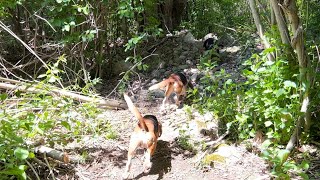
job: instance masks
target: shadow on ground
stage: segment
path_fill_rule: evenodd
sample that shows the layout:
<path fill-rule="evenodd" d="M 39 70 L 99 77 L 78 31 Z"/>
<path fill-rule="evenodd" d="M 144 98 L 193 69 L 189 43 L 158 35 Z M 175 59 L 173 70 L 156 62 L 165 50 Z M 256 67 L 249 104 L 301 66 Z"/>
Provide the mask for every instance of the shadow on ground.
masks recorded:
<path fill-rule="evenodd" d="M 158 175 L 158 178 L 156 179 L 163 179 L 164 174 L 168 173 L 171 169 L 171 161 L 172 159 L 170 147 L 170 143 L 165 141 L 159 140 L 157 145 L 157 149 L 152 159 L 152 163 L 153 163 L 152 167 L 149 173 L 149 175 Z M 147 175 L 148 174 L 141 173 L 140 174 L 133 178 L 134 179 L 139 179 L 142 177 Z"/>

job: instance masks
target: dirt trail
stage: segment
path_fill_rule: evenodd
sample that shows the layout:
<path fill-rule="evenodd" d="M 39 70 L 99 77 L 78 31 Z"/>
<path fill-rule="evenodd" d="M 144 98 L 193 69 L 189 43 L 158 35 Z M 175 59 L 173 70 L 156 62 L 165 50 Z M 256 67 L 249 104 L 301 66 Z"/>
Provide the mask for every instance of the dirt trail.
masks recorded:
<path fill-rule="evenodd" d="M 158 146 L 155 154 L 152 159 L 153 165 L 149 174 L 142 174 L 143 169 L 142 164 L 143 150 L 138 150 L 137 157 L 133 159 L 130 178 L 135 179 L 149 180 L 164 179 L 170 180 L 174 179 L 178 180 L 211 179 L 269 179 L 266 168 L 265 162 L 260 158 L 253 154 L 246 151 L 244 147 L 238 147 L 232 146 L 232 157 L 225 163 L 215 163 L 214 168 L 197 168 L 194 163 L 198 156 L 191 152 L 182 149 L 177 142 L 179 135 L 179 130 L 177 127 L 186 123 L 187 118 L 187 113 L 182 109 L 169 109 L 166 114 L 159 114 L 160 98 L 158 102 L 153 102 L 147 101 L 147 96 L 141 97 L 141 95 L 135 103 L 143 115 L 150 114 L 156 115 L 163 124 L 163 133 L 158 142 Z M 115 179 L 120 179 L 125 167 L 127 150 L 130 134 L 133 130 L 133 126 L 138 122 L 128 110 L 120 110 L 118 111 L 106 111 L 103 115 L 106 119 L 110 120 L 113 125 L 121 134 L 118 140 L 103 140 L 91 141 L 87 146 L 88 155 L 93 160 L 85 164 L 76 166 L 76 175 L 80 179 L 100 180 Z"/>
<path fill-rule="evenodd" d="M 157 52 L 164 61 L 159 62 L 156 59 L 150 59 L 148 62 L 155 68 L 150 74 L 142 76 L 139 82 L 133 82 L 127 91 L 133 91 L 135 95 L 134 102 L 143 115 L 151 114 L 156 116 L 163 123 L 163 134 L 159 139 L 157 149 L 152 160 L 153 165 L 149 174 L 143 174 L 142 160 L 143 154 L 143 150 L 138 150 L 136 159 L 133 159 L 130 178 L 134 179 L 153 180 L 158 179 L 175 180 L 214 179 L 270 179 L 265 161 L 256 155 L 247 151 L 245 147 L 240 146 L 236 146 L 228 142 L 223 142 L 226 146 L 223 153 L 227 156 L 226 161 L 212 163 L 212 166 L 199 168 L 196 164 L 199 165 L 199 156 L 202 152 L 195 153 L 184 149 L 178 140 L 182 137 L 180 132 L 183 128 L 186 134 L 198 133 L 197 125 L 194 121 L 206 119 L 205 115 L 186 113 L 185 109 L 178 109 L 174 106 L 168 109 L 166 114 L 159 113 L 159 107 L 163 98 L 163 92 L 156 95 L 152 98 L 146 90 L 154 80 L 158 81 L 173 72 L 181 71 L 186 73 L 193 82 L 198 83 L 196 82 L 201 76 L 201 72 L 196 68 L 200 55 L 199 53 L 202 46 L 202 41 L 195 40 L 192 35 L 188 34 L 180 37 L 167 40 L 162 46 L 157 48 Z M 79 155 L 85 150 L 90 160 L 84 164 L 80 164 L 75 167 L 75 179 L 88 179 L 92 180 L 109 179 L 120 179 L 124 170 L 127 159 L 127 151 L 130 135 L 137 122 L 133 115 L 128 110 L 110 111 L 103 112 L 102 118 L 110 122 L 115 129 L 119 132 L 119 137 L 115 140 L 108 140 L 98 137 L 86 143 L 85 149 L 79 150 Z M 221 57 L 225 63 L 219 67 L 226 69 L 226 72 L 233 74 L 237 72 L 238 56 L 240 48 L 235 46 L 227 47 L 234 43 L 225 38 L 225 49 L 221 51 Z M 113 86 L 102 87 L 102 92 L 111 92 Z M 202 138 L 196 138 L 195 141 L 201 147 Z M 110 81 L 104 84 L 114 84 L 115 82 Z M 150 62 L 158 62 L 158 64 L 153 64 Z"/>

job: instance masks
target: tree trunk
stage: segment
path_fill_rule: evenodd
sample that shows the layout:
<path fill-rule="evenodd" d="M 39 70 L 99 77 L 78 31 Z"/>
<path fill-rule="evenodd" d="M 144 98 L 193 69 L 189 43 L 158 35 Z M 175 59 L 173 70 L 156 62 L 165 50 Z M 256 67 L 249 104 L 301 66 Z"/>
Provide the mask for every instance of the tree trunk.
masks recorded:
<path fill-rule="evenodd" d="M 271 23 L 271 25 L 276 25 L 277 24 L 276 19 L 275 13 L 272 6 L 271 1 L 270 2 L 270 7 L 271 5 L 270 9 L 270 13 L 271 19 L 270 17 Z"/>
<path fill-rule="evenodd" d="M 309 104 L 310 99 L 309 94 L 311 82 L 311 72 L 307 69 L 311 70 L 309 61 L 306 55 L 304 44 L 303 33 L 303 28 L 300 23 L 300 19 L 298 15 L 298 12 L 295 0 L 287 0 L 283 2 L 283 6 L 287 14 L 289 21 L 293 33 L 293 37 L 291 43 L 292 46 L 296 51 L 299 63 L 300 80 L 301 86 L 305 88 L 304 92 L 301 96 L 302 100 L 301 110 L 302 114 L 298 121 L 295 132 L 290 139 L 297 140 L 300 134 L 300 129 L 301 129 L 299 121 L 304 121 L 304 130 L 307 134 L 309 131 L 311 120 L 311 113 L 309 109 Z M 293 146 L 295 142 L 289 142 L 287 146 L 287 150 L 292 150 Z"/>
<path fill-rule="evenodd" d="M 178 27 L 180 24 L 186 11 L 187 0 L 163 0 L 165 1 L 160 1 L 159 6 L 160 11 L 162 18 L 162 28 L 165 30 L 171 31 Z"/>
<path fill-rule="evenodd" d="M 288 59 L 288 61 L 294 64 L 294 58 L 293 54 L 294 54 L 293 50 L 291 46 L 290 39 L 289 31 L 285 21 L 285 16 L 283 16 L 283 14 L 278 3 L 278 0 L 270 0 L 270 1 L 276 20 L 280 34 L 283 45 L 284 43 L 287 47 L 286 48 L 286 52 Z"/>
<path fill-rule="evenodd" d="M 280 33 L 281 39 L 283 44 L 290 45 L 290 37 L 287 26 L 286 27 L 285 19 L 284 21 L 285 17 L 281 14 L 280 6 L 278 4 L 278 0 L 270 0 L 270 1 L 272 8 L 273 11 L 275 15 L 276 21 L 278 25 L 278 28 Z"/>
<path fill-rule="evenodd" d="M 249 0 L 249 3 L 252 15 L 254 19 L 255 24 L 257 28 L 258 34 L 261 39 L 263 43 L 266 48 L 270 48 L 271 47 L 269 43 L 264 35 L 264 33 L 262 25 L 260 19 L 260 17 L 256 8 L 256 5 L 255 0 Z M 268 58 L 270 61 L 274 61 L 274 57 L 273 54 L 268 54 Z"/>

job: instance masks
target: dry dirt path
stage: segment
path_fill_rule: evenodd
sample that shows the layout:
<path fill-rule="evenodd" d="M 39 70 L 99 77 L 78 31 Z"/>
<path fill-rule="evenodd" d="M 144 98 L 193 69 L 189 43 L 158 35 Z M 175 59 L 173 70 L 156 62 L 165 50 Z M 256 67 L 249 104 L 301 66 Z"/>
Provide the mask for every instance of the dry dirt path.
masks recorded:
<path fill-rule="evenodd" d="M 266 165 L 264 161 L 256 155 L 249 152 L 243 147 L 239 146 L 230 145 L 230 158 L 224 163 L 215 163 L 214 167 L 206 168 L 197 168 L 194 163 L 198 156 L 188 151 L 182 149 L 177 142 L 179 135 L 179 126 L 186 124 L 188 117 L 187 113 L 182 109 L 169 109 L 167 114 L 159 114 L 159 103 L 151 102 L 145 97 L 140 97 L 135 103 L 143 115 L 150 114 L 156 115 L 163 125 L 163 133 L 158 142 L 158 146 L 155 154 L 152 159 L 153 165 L 149 174 L 143 174 L 142 159 L 143 150 L 139 150 L 136 157 L 133 161 L 130 178 L 134 179 L 151 180 L 164 179 L 168 180 L 221 179 L 270 179 L 267 174 Z M 125 167 L 127 150 L 130 134 L 133 130 L 133 126 L 138 122 L 128 110 L 120 110 L 118 111 L 107 111 L 102 115 L 110 121 L 120 134 L 118 140 L 101 140 L 91 141 L 87 146 L 88 154 L 92 160 L 85 164 L 76 166 L 76 175 L 81 179 L 99 180 L 120 179 Z"/>

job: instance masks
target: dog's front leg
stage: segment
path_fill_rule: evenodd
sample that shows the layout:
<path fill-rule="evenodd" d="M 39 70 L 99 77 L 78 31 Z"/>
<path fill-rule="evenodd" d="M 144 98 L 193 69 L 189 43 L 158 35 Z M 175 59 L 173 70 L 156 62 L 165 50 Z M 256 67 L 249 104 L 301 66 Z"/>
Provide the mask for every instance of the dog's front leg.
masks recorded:
<path fill-rule="evenodd" d="M 148 148 L 145 153 L 145 158 L 143 166 L 144 168 L 144 173 L 149 173 L 150 170 L 152 165 L 151 160 L 151 150 Z"/>
<path fill-rule="evenodd" d="M 163 99 L 162 105 L 160 109 L 163 110 L 165 110 L 166 106 L 166 102 L 167 103 L 169 98 L 171 94 L 174 90 L 173 84 L 169 84 L 166 88 L 164 100 Z"/>

